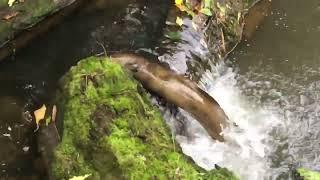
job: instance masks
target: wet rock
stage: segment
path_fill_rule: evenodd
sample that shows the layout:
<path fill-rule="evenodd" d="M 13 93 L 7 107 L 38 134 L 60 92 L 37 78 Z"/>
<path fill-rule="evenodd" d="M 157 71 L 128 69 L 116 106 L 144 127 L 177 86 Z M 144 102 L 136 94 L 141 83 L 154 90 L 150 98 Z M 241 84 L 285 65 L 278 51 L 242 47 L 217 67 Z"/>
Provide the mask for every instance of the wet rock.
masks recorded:
<path fill-rule="evenodd" d="M 0 25 L 0 35 L 1 33 L 0 45 L 11 39 L 16 33 L 33 25 L 37 23 L 43 19 L 43 17 L 47 16 L 57 11 L 62 8 L 67 6 L 75 2 L 77 0 L 35 0 L 33 1 L 15 1 L 12 7 L 9 7 L 7 3 L 9 1 L 0 1 L 0 14 L 2 21 Z M 13 17 L 9 18 L 3 18 L 15 12 L 20 12 Z"/>
<path fill-rule="evenodd" d="M 243 40 L 247 40 L 251 39 L 256 31 L 262 24 L 264 20 L 271 12 L 271 0 L 260 0 L 253 4 L 249 9 L 244 18 L 244 26 L 242 32 L 242 38 Z"/>
<path fill-rule="evenodd" d="M 33 39 L 37 36 L 45 32 L 52 27 L 59 21 L 67 15 L 71 13 L 81 5 L 82 0 L 63 0 L 37 0 L 33 1 L 26 1 L 22 2 L 18 1 L 15 2 L 12 7 L 8 7 L 7 1 L 0 1 L 0 19 L 2 19 L 0 25 L 0 60 L 1 60 L 20 49 L 24 47 Z M 47 17 L 52 15 L 54 17 L 49 21 L 42 21 Z M 61 12 L 62 8 L 64 9 L 62 15 Z M 9 18 L 3 18 L 5 17 L 11 17 Z M 41 23 L 41 28 L 39 27 Z M 60 11 L 57 13 L 55 12 Z"/>

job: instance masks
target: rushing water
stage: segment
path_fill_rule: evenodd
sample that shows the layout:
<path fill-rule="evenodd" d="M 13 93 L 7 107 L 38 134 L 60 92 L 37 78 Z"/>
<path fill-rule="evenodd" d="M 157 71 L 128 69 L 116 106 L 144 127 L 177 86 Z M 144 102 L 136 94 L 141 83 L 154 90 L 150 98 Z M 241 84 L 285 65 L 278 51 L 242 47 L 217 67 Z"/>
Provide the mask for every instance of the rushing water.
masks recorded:
<path fill-rule="evenodd" d="M 320 135 L 319 131 L 320 125 L 320 44 L 319 38 L 320 26 L 318 19 L 320 18 L 320 5 L 318 1 L 281 0 L 273 2 L 272 14 L 254 36 L 252 40 L 240 44 L 230 56 L 229 58 L 221 62 L 209 63 L 211 67 L 203 74 L 199 83 L 203 89 L 213 96 L 226 112 L 230 119 L 238 124 L 239 128 L 225 130 L 227 142 L 223 143 L 212 141 L 198 124 L 198 123 L 181 110 L 182 114 L 186 116 L 188 120 L 184 120 L 186 133 L 181 133 L 176 124 L 177 138 L 185 153 L 189 155 L 201 166 L 207 169 L 213 169 L 215 164 L 229 168 L 244 179 L 258 180 L 263 179 L 294 179 L 294 170 L 299 167 L 304 167 L 320 171 Z M 193 54 L 206 54 L 205 47 L 201 42 L 195 45 L 193 40 L 188 46 L 199 46 L 192 49 Z M 183 31 L 189 31 L 188 26 Z M 175 123 L 168 118 L 171 124 Z M 176 65 L 169 62 L 172 66 Z"/>

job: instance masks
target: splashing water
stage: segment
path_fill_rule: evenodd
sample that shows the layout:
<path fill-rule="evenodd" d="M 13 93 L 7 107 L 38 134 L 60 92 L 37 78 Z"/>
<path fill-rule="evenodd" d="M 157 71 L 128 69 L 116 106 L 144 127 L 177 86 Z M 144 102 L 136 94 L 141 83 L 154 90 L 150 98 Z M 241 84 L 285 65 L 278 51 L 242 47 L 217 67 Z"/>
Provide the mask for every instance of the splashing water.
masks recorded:
<path fill-rule="evenodd" d="M 182 38 L 189 47 L 180 46 L 169 55 L 181 61 L 181 57 L 172 56 L 178 52 L 186 52 L 187 61 L 182 61 L 186 63 L 187 70 L 165 57 L 161 59 L 169 64 L 171 68 L 176 70 L 180 73 L 199 74 L 201 78 L 199 86 L 214 98 L 224 110 L 231 121 L 237 124 L 238 128 L 231 128 L 224 131 L 226 142 L 222 143 L 212 140 L 198 122 L 191 117 L 188 113 L 180 109 L 180 115 L 165 114 L 165 118 L 173 129 L 184 153 L 192 157 L 195 162 L 202 167 L 209 170 L 215 168 L 215 164 L 229 169 L 242 179 L 250 180 L 273 179 L 294 179 L 293 171 L 299 167 L 320 171 L 320 80 L 319 56 L 318 52 L 319 42 L 315 37 L 319 32 L 319 28 L 307 28 L 311 26 L 318 26 L 318 21 L 314 21 L 314 17 L 308 14 L 309 10 L 316 7 L 315 0 L 308 2 L 285 0 L 276 2 L 274 13 L 266 22 L 267 26 L 262 29 L 250 46 L 244 44 L 236 49 L 233 55 L 223 62 L 212 64 L 207 68 L 207 59 L 212 59 L 205 46 L 200 43 L 201 33 L 195 33 L 190 36 L 186 33 L 182 33 Z M 280 20 L 286 20 L 283 28 L 273 25 Z M 203 64 L 205 68 L 196 67 L 198 61 Z M 191 27 L 185 26 L 183 31 L 190 32 Z M 303 16 L 297 13 L 304 6 Z M 188 54 L 198 55 L 198 59 Z M 203 69 L 210 69 L 203 73 Z"/>
<path fill-rule="evenodd" d="M 212 140 L 199 123 L 195 120 L 186 112 L 179 108 L 183 123 L 179 122 L 179 117 L 174 116 L 167 111 L 164 116 L 176 135 L 176 138 L 185 154 L 191 156 L 198 165 L 208 170 L 215 168 L 215 164 L 229 169 L 234 172 L 243 179 L 253 180 L 257 180 L 268 176 L 270 169 L 270 164 L 268 160 L 268 152 L 271 152 L 270 146 L 271 142 L 269 133 L 274 127 L 279 126 L 281 122 L 276 112 L 269 108 L 265 107 L 259 107 L 259 104 L 242 95 L 241 90 L 237 84 L 238 80 L 237 78 L 238 74 L 233 68 L 227 66 L 223 61 L 215 65 L 211 64 L 211 69 L 203 74 L 199 84 L 201 88 L 213 97 L 225 111 L 231 121 L 237 124 L 238 128 L 225 129 L 224 134 L 226 141 L 223 143 Z M 207 48 L 197 40 L 191 42 L 191 40 L 197 39 L 202 34 L 195 34 L 198 36 L 188 36 L 188 32 L 181 35 L 187 44 L 180 44 L 181 47 L 189 46 L 194 48 L 178 48 L 175 53 L 183 52 L 187 54 L 191 51 L 192 53 L 205 56 L 200 56 L 202 60 L 209 57 Z M 170 65 L 172 69 L 179 69 L 180 66 L 169 60 L 166 56 L 158 59 L 164 60 Z M 190 27 L 186 26 L 184 32 L 195 31 Z M 169 53 L 169 57 L 174 56 Z M 182 58 L 177 58 L 180 62 Z"/>
<path fill-rule="evenodd" d="M 231 121 L 235 122 L 239 126 L 236 128 L 231 128 L 224 131 L 226 142 L 223 143 L 212 140 L 198 122 L 196 121 L 184 111 L 180 109 L 183 115 L 188 117 L 188 133 L 195 136 L 191 139 L 178 134 L 177 139 L 181 146 L 185 154 L 190 156 L 202 167 L 209 170 L 214 168 L 216 163 L 220 166 L 228 168 L 244 179 L 258 179 L 267 174 L 269 167 L 267 159 L 269 132 L 280 123 L 277 116 L 267 109 L 260 108 L 240 94 L 240 91 L 237 86 L 236 74 L 231 68 L 226 66 L 223 62 L 213 67 L 212 71 L 207 71 L 203 76 L 200 83 L 202 88 L 215 98 L 220 105 L 225 111 Z"/>
<path fill-rule="evenodd" d="M 187 132 L 185 136 L 178 133 L 176 127 L 177 140 L 180 144 L 184 153 L 192 157 L 197 164 L 208 170 L 215 168 L 215 164 L 229 169 L 242 179 L 250 180 L 271 179 L 281 178 L 288 179 L 293 179 L 291 171 L 298 167 L 305 167 L 319 171 L 320 165 L 319 150 L 320 146 L 319 140 L 320 134 L 318 130 L 320 127 L 320 105 L 316 103 L 320 98 L 320 81 L 311 82 L 306 87 L 301 85 L 298 81 L 296 76 L 305 77 L 306 74 L 315 76 L 320 75 L 319 71 L 315 71 L 309 68 L 305 68 L 304 74 L 298 74 L 290 78 L 284 75 L 275 74 L 269 71 L 261 72 L 262 67 L 251 69 L 247 74 L 242 75 L 235 71 L 232 67 L 228 67 L 223 61 L 218 64 L 211 66 L 211 70 L 204 73 L 199 84 L 204 90 L 214 97 L 226 113 L 231 121 L 236 123 L 238 127 L 231 128 L 224 131 L 226 142 L 222 143 L 211 139 L 199 123 L 195 120 L 186 112 L 179 108 L 179 110 L 183 116 L 187 117 L 185 121 Z M 172 125 L 176 119 L 172 118 L 168 123 Z M 287 89 L 292 86 L 291 90 Z M 301 95 L 297 97 L 297 93 Z M 259 73 L 256 73 L 259 68 Z"/>
<path fill-rule="evenodd" d="M 320 104 L 318 103 L 320 99 L 320 81 L 316 80 L 320 77 L 320 70 L 306 66 L 291 69 L 292 72 L 290 76 L 283 73 L 276 73 L 266 65 L 262 64 L 261 66 L 252 67 L 249 72 L 238 78 L 239 84 L 248 84 L 249 80 L 255 83 L 254 88 L 240 90 L 245 94 L 252 97 L 254 101 L 259 102 L 265 106 L 272 107 L 275 112 L 279 114 L 282 124 L 272 131 L 272 147 L 269 153 L 269 161 L 271 162 L 272 170 L 270 177 L 280 177 L 284 179 L 288 179 L 292 178 L 288 172 L 298 167 L 304 167 L 315 170 L 320 170 L 320 160 L 319 156 L 320 140 L 320 134 L 319 130 L 320 126 Z"/>

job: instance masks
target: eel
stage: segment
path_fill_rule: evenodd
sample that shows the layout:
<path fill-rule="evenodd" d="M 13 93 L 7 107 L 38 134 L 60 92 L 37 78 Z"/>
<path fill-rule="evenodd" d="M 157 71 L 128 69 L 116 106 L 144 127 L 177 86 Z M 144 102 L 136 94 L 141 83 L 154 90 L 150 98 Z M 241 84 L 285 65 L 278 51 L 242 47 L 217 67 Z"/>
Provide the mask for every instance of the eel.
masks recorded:
<path fill-rule="evenodd" d="M 197 84 L 184 76 L 176 73 L 172 70 L 164 67 L 159 64 L 151 62 L 144 57 L 128 53 L 111 54 L 112 61 L 119 64 L 128 70 L 132 72 L 134 78 L 141 83 L 144 88 L 158 95 L 163 98 L 168 102 L 173 104 L 183 109 L 192 115 L 204 128 L 213 139 L 223 142 L 224 138 L 221 131 L 227 126 L 228 117 L 218 103 L 213 98 L 200 88 L 199 88 Z"/>

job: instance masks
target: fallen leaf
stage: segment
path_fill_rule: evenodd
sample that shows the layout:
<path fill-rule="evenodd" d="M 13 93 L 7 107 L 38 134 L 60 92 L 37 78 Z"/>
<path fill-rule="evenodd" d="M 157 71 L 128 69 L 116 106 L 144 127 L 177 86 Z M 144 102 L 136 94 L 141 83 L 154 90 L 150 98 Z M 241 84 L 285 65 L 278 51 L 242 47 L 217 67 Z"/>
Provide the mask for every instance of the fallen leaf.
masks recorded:
<path fill-rule="evenodd" d="M 18 12 L 11 12 L 7 14 L 6 14 L 1 18 L 4 20 L 9 20 L 15 17 L 20 13 Z"/>
<path fill-rule="evenodd" d="M 182 26 L 183 25 L 183 21 L 182 18 L 178 17 L 176 19 L 176 24 L 179 24 L 177 25 Z"/>
<path fill-rule="evenodd" d="M 178 5 L 182 5 L 183 1 L 184 0 L 175 0 L 175 4 Z"/>
<path fill-rule="evenodd" d="M 181 11 L 186 11 L 187 10 L 183 3 L 183 0 L 175 0 L 175 4 L 177 8 L 178 7 L 180 10 Z"/>
<path fill-rule="evenodd" d="M 11 7 L 16 0 L 9 0 L 8 3 L 9 7 Z"/>
<path fill-rule="evenodd" d="M 208 16 L 212 16 L 212 13 L 210 9 L 208 8 L 204 8 L 200 10 L 200 12 Z"/>
<path fill-rule="evenodd" d="M 171 31 L 169 32 L 164 36 L 172 40 L 176 41 L 181 39 L 181 35 L 180 32 L 176 31 Z"/>
<path fill-rule="evenodd" d="M 90 176 L 91 176 L 91 174 L 87 174 L 83 176 L 75 176 L 69 179 L 70 180 L 84 180 Z"/>
<path fill-rule="evenodd" d="M 34 131 L 37 131 L 39 127 L 39 124 L 40 120 L 44 119 L 46 110 L 46 107 L 43 103 L 43 106 L 39 109 L 35 111 L 34 112 L 35 120 L 37 125 L 37 129 Z"/>
<path fill-rule="evenodd" d="M 52 114 L 51 118 L 52 116 L 52 122 L 55 122 L 56 119 L 57 109 L 56 105 L 53 105 Z"/>

